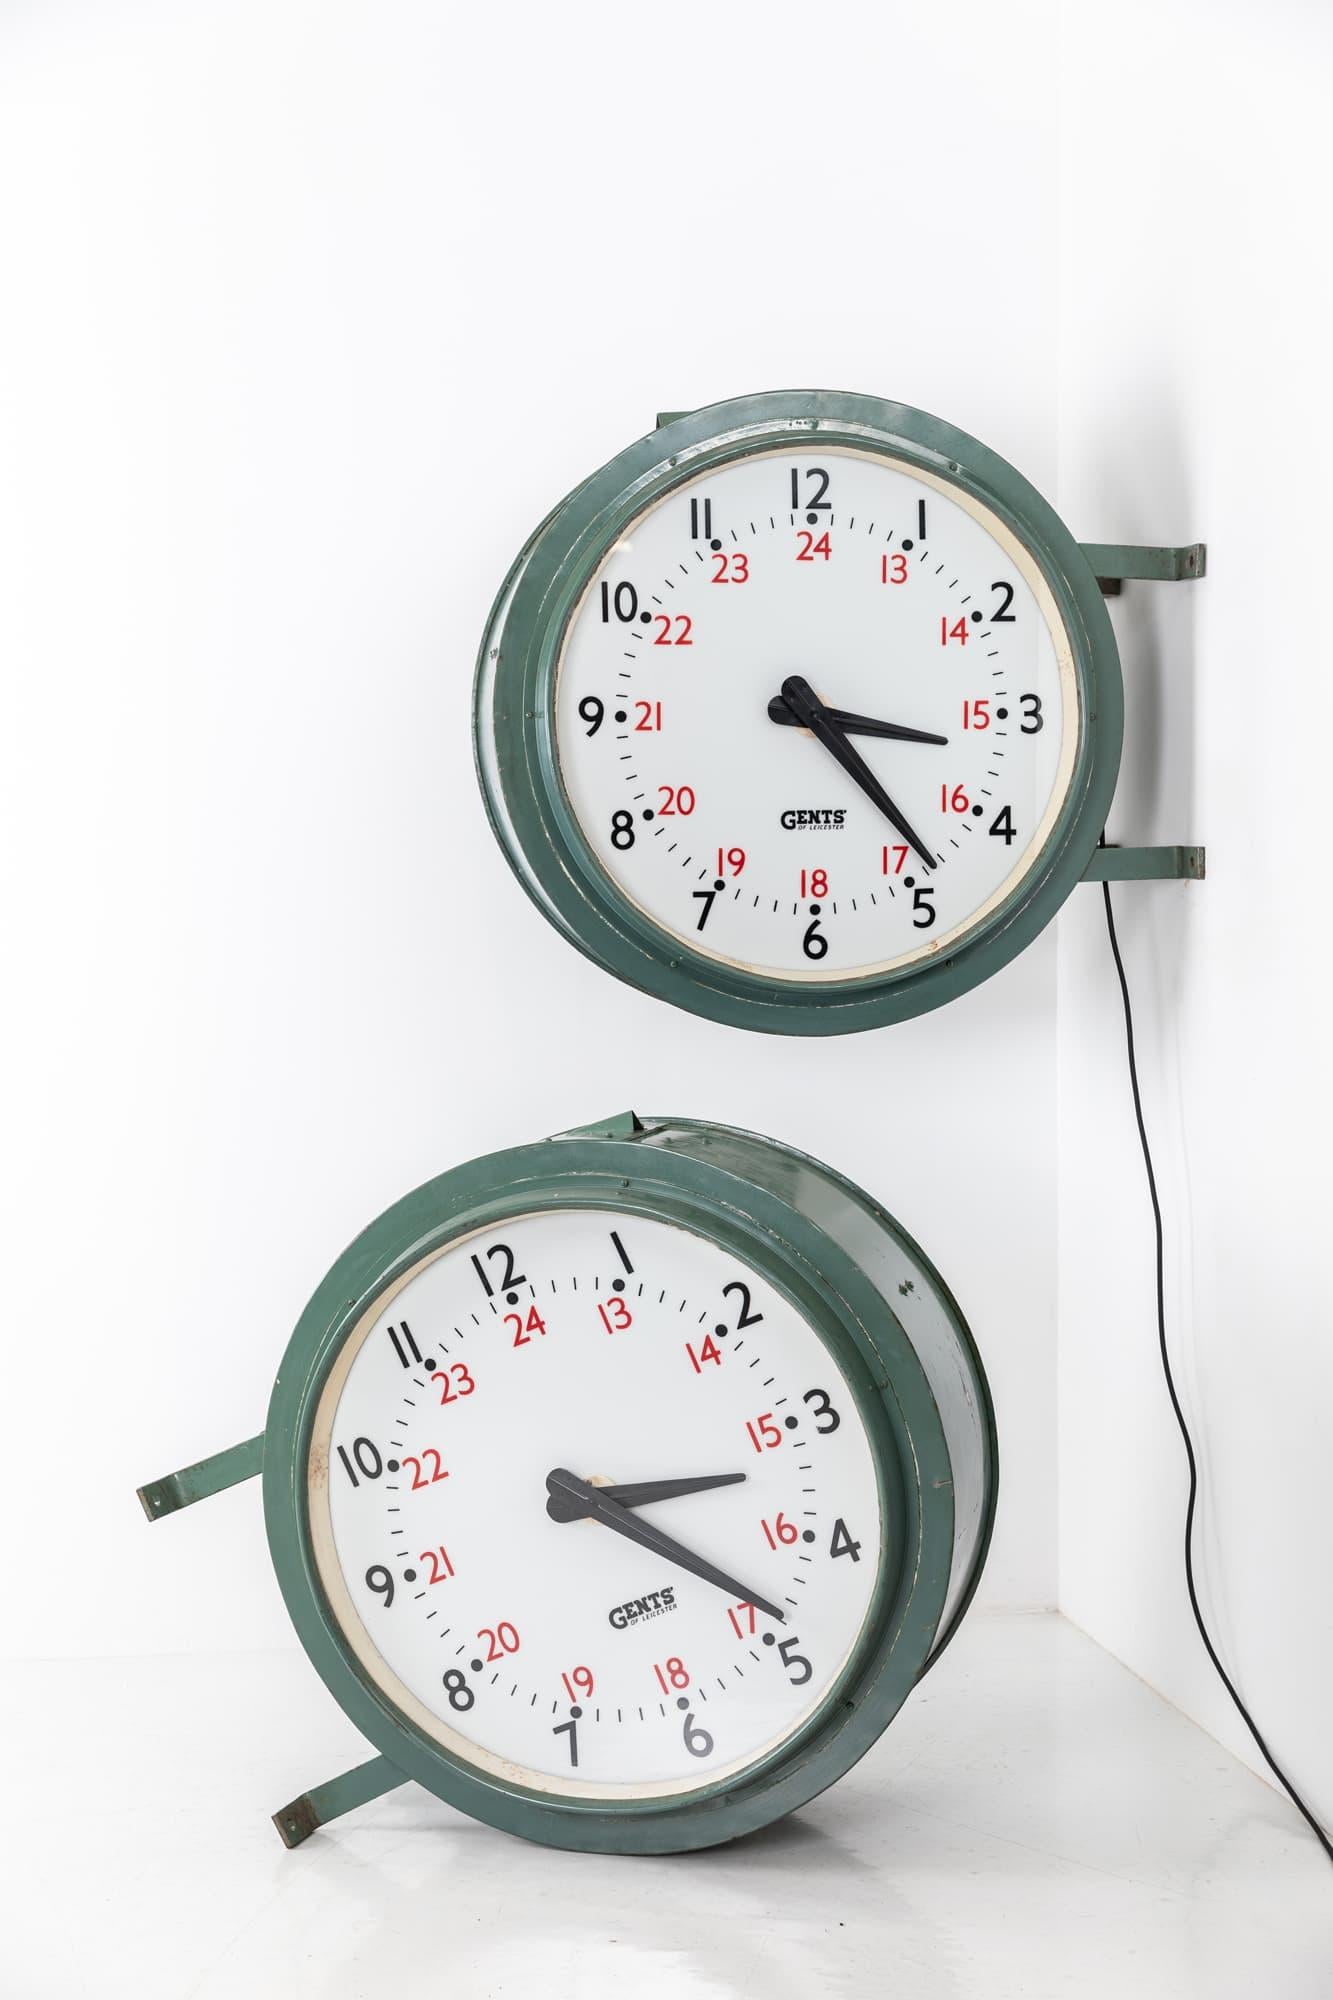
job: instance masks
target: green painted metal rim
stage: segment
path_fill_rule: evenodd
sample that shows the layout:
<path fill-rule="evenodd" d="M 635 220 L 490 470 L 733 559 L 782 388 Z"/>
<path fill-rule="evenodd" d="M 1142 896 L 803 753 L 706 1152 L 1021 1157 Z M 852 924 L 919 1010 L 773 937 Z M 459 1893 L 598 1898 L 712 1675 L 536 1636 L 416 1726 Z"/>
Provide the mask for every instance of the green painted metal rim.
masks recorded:
<path fill-rule="evenodd" d="M 631 1139 L 572 1136 L 486 1156 L 442 1175 L 391 1206 L 344 1251 L 316 1291 L 292 1335 L 274 1385 L 265 1432 L 264 1509 L 271 1556 L 287 1608 L 311 1662 L 349 1718 L 393 1765 L 471 1817 L 543 1844 L 586 1851 L 656 1853 L 703 1847 L 730 1840 L 802 1806 L 844 1773 L 877 1740 L 918 1678 L 936 1644 L 949 1580 L 953 1535 L 952 1471 L 940 1416 L 911 1344 L 889 1305 L 851 1259 L 799 1211 L 764 1188 L 692 1156 L 642 1148 Z M 620 1801 L 561 1799 L 500 1783 L 419 1733 L 360 1671 L 339 1637 L 320 1585 L 310 1545 L 306 1501 L 307 1445 L 319 1394 L 343 1340 L 384 1287 L 423 1256 L 486 1222 L 535 1208 L 613 1205 L 708 1234 L 746 1259 L 818 1325 L 858 1401 L 882 1473 L 896 1489 L 881 1492 L 886 1555 L 860 1645 L 807 1725 L 768 1759 L 710 1788 L 673 1800 Z"/>
<path fill-rule="evenodd" d="M 595 963 L 633 986 L 716 1021 L 766 1032 L 812 1034 L 855 1032 L 914 1016 L 954 999 L 996 972 L 1040 934 L 1082 875 L 1105 823 L 1118 773 L 1123 729 L 1123 687 L 1115 638 L 1095 575 L 1079 545 L 1046 501 L 1014 467 L 972 437 L 926 413 L 880 399 L 840 392 L 798 391 L 751 395 L 696 410 L 638 441 L 581 484 L 536 531 L 507 578 L 483 640 L 473 697 L 477 762 L 490 821 L 516 875 L 537 906 Z M 1082 724 L 1070 789 L 1045 845 L 1024 882 L 943 959 L 870 978 L 810 986 L 747 973 L 705 958 L 660 930 L 619 892 L 585 842 L 565 797 L 556 761 L 552 709 L 555 672 L 569 619 L 605 548 L 643 508 L 676 485 L 712 467 L 782 441 L 815 436 L 834 445 L 889 450 L 982 501 L 1026 544 L 1045 576 L 1069 633 L 1081 699 Z M 492 731 L 495 757 L 491 773 L 482 746 Z"/>

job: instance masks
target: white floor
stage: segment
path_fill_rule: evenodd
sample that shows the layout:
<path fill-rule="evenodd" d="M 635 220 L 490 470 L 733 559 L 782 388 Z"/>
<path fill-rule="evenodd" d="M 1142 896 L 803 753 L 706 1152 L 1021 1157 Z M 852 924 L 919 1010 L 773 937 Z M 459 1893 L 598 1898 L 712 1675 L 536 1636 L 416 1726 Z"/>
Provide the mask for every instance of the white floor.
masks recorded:
<path fill-rule="evenodd" d="M 268 1812 L 365 1753 L 301 1657 L 287 1654 L 10 1666 L 2 1670 L 6 1720 L 0 1984 L 5 1999 L 234 2000 L 526 1996 L 572 2000 L 893 1995 L 893 2000 L 1055 2000 L 1232 2000 L 1328 2000 L 1333 1991 L 1333 1873 L 1285 1802 L 1060 1618 L 976 1616 L 876 1749 L 844 1782 L 791 1821 L 731 1848 L 673 1860 L 603 1860 L 536 1849 L 469 1822 L 408 1786 L 285 1852 L 269 1824 Z"/>

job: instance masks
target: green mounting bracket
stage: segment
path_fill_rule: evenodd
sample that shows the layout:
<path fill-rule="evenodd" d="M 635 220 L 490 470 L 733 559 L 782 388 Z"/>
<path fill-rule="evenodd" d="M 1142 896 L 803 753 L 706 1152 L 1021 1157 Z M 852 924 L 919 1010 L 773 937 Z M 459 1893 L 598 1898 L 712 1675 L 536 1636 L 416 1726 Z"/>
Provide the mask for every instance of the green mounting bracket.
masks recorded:
<path fill-rule="evenodd" d="M 632 1140 L 640 1136 L 647 1129 L 632 1110 L 631 1111 L 600 1119 L 581 1127 L 571 1128 L 555 1136 L 561 1139 L 585 1137 Z"/>
<path fill-rule="evenodd" d="M 271 1817 L 285 1847 L 296 1848 L 321 1826 L 407 1782 L 407 1776 L 384 1756 L 377 1756 L 300 1796 Z"/>
<path fill-rule="evenodd" d="M 1206 544 L 1196 543 L 1178 547 L 1111 544 L 1080 544 L 1082 551 L 1094 572 L 1103 595 L 1118 595 L 1125 580 L 1162 581 L 1195 581 L 1206 575 Z"/>
<path fill-rule="evenodd" d="M 692 413 L 690 411 L 671 411 L 657 412 L 655 419 L 655 428 L 660 429 Z"/>
<path fill-rule="evenodd" d="M 149 1520 L 156 1520 L 262 1473 L 265 1435 L 260 1434 L 138 1489 L 138 1497 Z"/>
<path fill-rule="evenodd" d="M 1081 880 L 1087 882 L 1136 881 L 1167 879 L 1203 880 L 1205 874 L 1205 849 L 1201 846 L 1121 847 L 1107 844 L 1095 850 Z"/>

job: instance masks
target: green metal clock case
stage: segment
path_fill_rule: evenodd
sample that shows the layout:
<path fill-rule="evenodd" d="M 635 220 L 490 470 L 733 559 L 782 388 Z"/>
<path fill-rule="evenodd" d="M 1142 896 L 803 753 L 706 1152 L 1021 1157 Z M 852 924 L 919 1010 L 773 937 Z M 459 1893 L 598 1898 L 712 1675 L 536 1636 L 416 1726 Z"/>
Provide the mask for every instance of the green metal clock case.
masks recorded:
<path fill-rule="evenodd" d="M 670 418 L 591 476 L 550 513 L 521 552 L 497 598 L 479 656 L 474 693 L 474 744 L 480 782 L 493 829 L 519 881 L 551 922 L 594 962 L 633 986 L 723 1023 L 772 1033 L 831 1034 L 865 1030 L 932 1010 L 991 976 L 1032 941 L 1084 875 L 1103 829 L 1118 775 L 1123 728 L 1123 687 L 1117 647 L 1096 574 L 1078 543 L 1039 493 L 1011 465 L 970 436 L 919 410 L 857 394 L 805 391 L 755 394 Z M 1045 576 L 1070 636 L 1083 707 L 1075 767 L 1063 809 L 1031 871 L 990 917 L 937 960 L 885 974 L 810 987 L 726 966 L 666 937 L 615 887 L 578 830 L 560 776 L 552 716 L 556 673 L 568 622 L 606 550 L 640 512 L 675 486 L 740 456 L 813 437 L 852 449 L 889 452 L 986 503 L 1028 547 Z"/>
<path fill-rule="evenodd" d="M 341 1707 L 381 1753 L 381 1761 L 361 1767 L 274 1816 L 289 1845 L 326 1819 L 409 1776 L 480 1820 L 544 1844 L 580 1850 L 657 1853 L 712 1846 L 763 1825 L 808 1801 L 841 1775 L 871 1746 L 956 1628 L 976 1587 L 989 1542 L 996 1495 L 996 1441 L 991 1401 L 977 1351 L 961 1313 L 938 1273 L 887 1212 L 853 1184 L 798 1152 L 748 1133 L 688 1120 L 646 1120 L 625 1116 L 472 1162 L 421 1187 L 380 1216 L 340 1257 L 311 1300 L 288 1346 L 273 1391 L 262 1450 L 265 1515 L 272 1558 L 287 1607 L 308 1655 Z M 750 1262 L 820 1330 L 860 1403 L 879 1467 L 885 1555 L 863 1639 L 826 1701 L 799 1733 L 751 1770 L 678 1800 L 618 1801 L 559 1799 L 491 1778 L 415 1729 L 364 1676 L 335 1626 L 316 1574 L 307 1509 L 307 1455 L 318 1396 L 345 1338 L 385 1288 L 423 1256 L 476 1229 L 531 1210 L 608 1206 L 696 1230 Z"/>

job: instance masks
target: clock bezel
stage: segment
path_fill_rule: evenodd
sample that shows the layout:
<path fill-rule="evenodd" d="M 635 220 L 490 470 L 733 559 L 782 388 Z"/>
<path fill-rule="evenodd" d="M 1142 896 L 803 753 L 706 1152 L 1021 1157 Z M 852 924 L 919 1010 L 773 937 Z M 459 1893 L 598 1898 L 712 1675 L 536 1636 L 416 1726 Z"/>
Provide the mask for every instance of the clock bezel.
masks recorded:
<path fill-rule="evenodd" d="M 941 1634 L 953 1549 L 952 1468 L 940 1416 L 912 1343 L 880 1292 L 831 1237 L 778 1195 L 704 1159 L 602 1136 L 568 1136 L 477 1159 L 430 1182 L 387 1209 L 336 1261 L 298 1322 L 275 1382 L 265 1433 L 264 1506 L 271 1555 L 288 1612 L 316 1670 L 351 1720 L 395 1766 L 465 1813 L 544 1845 L 598 1852 L 677 1852 L 727 1841 L 796 1809 L 842 1775 L 878 1738 L 965 1608 Z M 781 1744 L 746 1770 L 678 1797 L 590 1801 L 528 1789 L 486 1773 L 420 1730 L 363 1671 L 324 1594 L 312 1540 L 307 1488 L 309 1443 L 323 1387 L 343 1345 L 379 1297 L 424 1256 L 517 1213 L 563 1208 L 607 1207 L 696 1230 L 754 1265 L 811 1323 L 851 1385 L 875 1456 L 885 1555 L 860 1640 L 820 1706 Z M 888 1489 L 902 1521 L 884 1507 Z"/>
<path fill-rule="evenodd" d="M 555 508 L 523 548 L 496 600 L 479 656 L 474 695 L 474 745 L 483 795 L 495 835 L 529 897 L 582 952 L 615 977 L 691 1012 L 734 1026 L 771 1033 L 826 1034 L 856 1032 L 915 1016 L 954 999 L 995 973 L 1039 934 L 1083 875 L 1103 829 L 1118 775 L 1123 729 L 1123 686 L 1115 638 L 1097 581 L 1078 544 L 1045 500 L 1016 469 L 968 434 L 910 407 L 860 395 L 807 391 L 767 393 L 719 403 L 673 420 L 617 455 Z M 808 982 L 744 969 L 696 951 L 656 923 L 618 886 L 579 828 L 560 776 L 554 719 L 556 680 L 569 624 L 608 547 L 635 518 L 678 486 L 741 456 L 814 440 L 850 450 L 893 455 L 988 507 L 1021 542 L 1045 580 L 1069 638 L 1080 701 L 1080 728 L 1068 790 L 1044 843 L 1019 881 L 979 924 L 936 958 L 838 980 Z"/>

